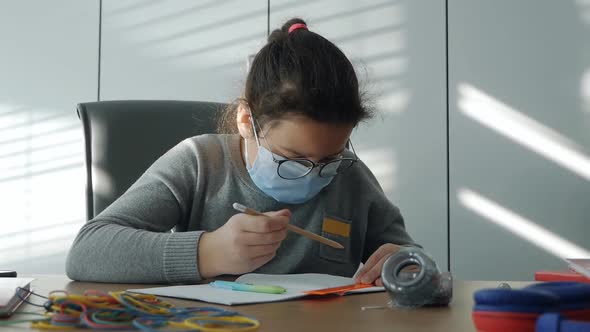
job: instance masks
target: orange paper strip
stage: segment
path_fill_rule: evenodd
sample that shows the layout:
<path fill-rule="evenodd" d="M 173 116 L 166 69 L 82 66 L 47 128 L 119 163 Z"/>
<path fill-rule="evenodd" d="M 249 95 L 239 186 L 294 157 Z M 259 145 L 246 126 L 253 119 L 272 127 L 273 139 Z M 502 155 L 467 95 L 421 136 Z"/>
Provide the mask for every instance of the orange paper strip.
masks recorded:
<path fill-rule="evenodd" d="M 304 294 L 309 295 L 324 295 L 335 294 L 344 295 L 346 292 L 354 290 L 367 288 L 374 287 L 374 285 L 370 284 L 351 284 L 353 285 L 348 285 L 337 287 L 321 289 L 310 291 L 304 292 Z"/>

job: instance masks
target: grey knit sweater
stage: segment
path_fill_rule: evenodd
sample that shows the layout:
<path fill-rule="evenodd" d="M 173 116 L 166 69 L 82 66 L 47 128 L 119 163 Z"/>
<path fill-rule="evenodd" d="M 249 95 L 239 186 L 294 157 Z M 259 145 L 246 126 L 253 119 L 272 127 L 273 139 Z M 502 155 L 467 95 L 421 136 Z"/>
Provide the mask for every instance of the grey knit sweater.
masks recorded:
<path fill-rule="evenodd" d="M 201 135 L 184 140 L 161 157 L 145 172 L 127 192 L 101 213 L 82 227 L 69 252 L 66 269 L 69 278 L 76 280 L 107 282 L 154 283 L 191 283 L 201 279 L 198 267 L 197 253 L 200 236 L 205 232 L 217 229 L 236 213 L 232 208 L 232 203 L 237 202 L 260 211 L 274 211 L 287 208 L 292 212 L 292 224 L 340 242 L 346 249 L 335 249 L 290 232 L 278 250 L 275 258 L 255 271 L 261 273 L 326 273 L 351 277 L 360 262 L 365 260 L 383 243 L 413 244 L 413 240 L 405 231 L 403 219 L 399 211 L 386 197 L 369 169 L 361 162 L 339 175 L 315 197 L 304 204 L 294 205 L 279 203 L 259 190 L 249 177 L 240 150 L 240 137 L 236 135 Z"/>

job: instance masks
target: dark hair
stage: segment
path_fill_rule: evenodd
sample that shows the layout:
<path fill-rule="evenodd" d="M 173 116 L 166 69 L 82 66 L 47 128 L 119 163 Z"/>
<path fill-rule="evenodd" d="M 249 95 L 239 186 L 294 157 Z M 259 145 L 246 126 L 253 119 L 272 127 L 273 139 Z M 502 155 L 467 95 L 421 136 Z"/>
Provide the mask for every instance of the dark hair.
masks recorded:
<path fill-rule="evenodd" d="M 288 114 L 298 114 L 320 122 L 357 125 L 360 121 L 372 117 L 372 112 L 363 105 L 363 95 L 359 90 L 359 84 L 352 64 L 340 49 L 334 44 L 318 34 L 303 28 L 297 29 L 289 33 L 289 28 L 294 24 L 305 23 L 302 19 L 294 18 L 289 20 L 279 29 L 274 30 L 268 38 L 268 42 L 255 56 L 248 74 L 245 86 L 244 96 L 228 108 L 220 122 L 220 132 L 235 132 L 235 112 L 239 103 L 243 102 L 251 111 L 256 120 L 262 125 L 269 120 L 279 119 Z"/>

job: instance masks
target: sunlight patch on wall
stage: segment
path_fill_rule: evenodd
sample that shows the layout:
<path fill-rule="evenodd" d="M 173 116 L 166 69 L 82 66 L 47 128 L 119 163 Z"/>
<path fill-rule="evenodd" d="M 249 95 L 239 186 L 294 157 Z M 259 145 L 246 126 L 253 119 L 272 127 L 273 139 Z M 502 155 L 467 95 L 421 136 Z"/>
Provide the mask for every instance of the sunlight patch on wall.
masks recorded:
<path fill-rule="evenodd" d="M 581 20 L 585 23 L 589 25 L 590 25 L 590 0 L 576 0 L 576 2 L 578 6 L 578 12 L 579 10 Z"/>
<path fill-rule="evenodd" d="M 580 151 L 580 147 L 576 144 L 552 129 L 534 120 L 495 98 L 469 84 L 460 83 L 458 87 L 459 96 L 458 107 L 467 116 L 487 127 L 569 170 L 590 181 L 590 158 Z"/>
<path fill-rule="evenodd" d="M 460 203 L 465 207 L 495 224 L 551 254 L 560 258 L 590 258 L 590 252 L 587 250 L 548 230 L 487 198 L 469 189 L 461 188 L 458 192 L 458 198 Z"/>
<path fill-rule="evenodd" d="M 396 181 L 398 172 L 394 152 L 389 148 L 370 148 L 361 146 L 356 150 L 359 156 L 359 157 L 367 166 L 375 176 L 386 194 L 392 193 L 396 187 Z"/>
<path fill-rule="evenodd" d="M 86 179 L 83 164 L 83 146 L 81 125 L 74 112 L 68 112 L 40 107 L 24 107 L 16 105 L 0 104 L 0 173 L 0 218 L 2 225 L 0 232 L 0 260 L 6 269 L 10 267 L 5 264 L 23 264 L 33 259 L 67 251 L 77 231 L 84 222 L 85 208 L 84 184 Z"/>
<path fill-rule="evenodd" d="M 587 112 L 588 113 L 590 113 L 590 68 L 588 68 L 583 75 L 581 79 L 580 86 L 580 95 L 581 97 L 583 110 Z"/>

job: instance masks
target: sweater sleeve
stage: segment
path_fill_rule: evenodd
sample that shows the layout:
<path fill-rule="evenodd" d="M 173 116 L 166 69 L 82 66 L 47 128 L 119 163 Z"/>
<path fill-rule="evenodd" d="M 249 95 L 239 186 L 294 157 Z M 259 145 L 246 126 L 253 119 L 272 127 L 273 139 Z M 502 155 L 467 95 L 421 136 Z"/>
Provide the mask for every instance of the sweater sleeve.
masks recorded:
<path fill-rule="evenodd" d="M 184 140 L 161 157 L 119 198 L 106 209 L 81 228 L 69 252 L 66 264 L 67 276 L 75 280 L 102 282 L 141 283 L 188 283 L 201 279 L 198 269 L 197 254 L 198 243 L 203 231 L 181 232 L 173 232 L 174 227 L 185 222 L 189 217 L 197 183 L 197 148 L 190 140 Z"/>

